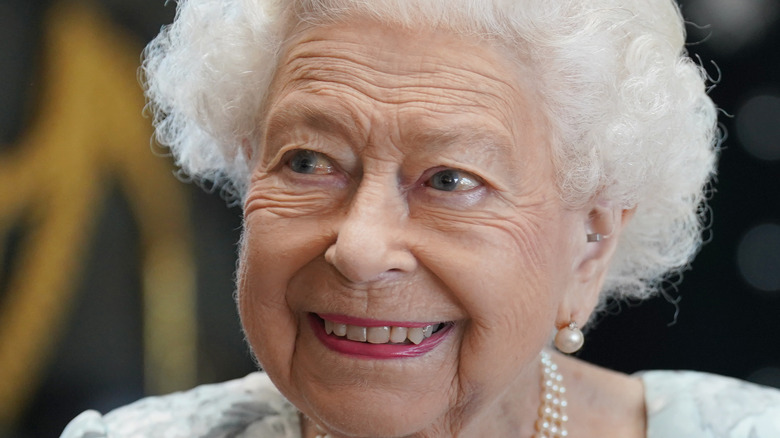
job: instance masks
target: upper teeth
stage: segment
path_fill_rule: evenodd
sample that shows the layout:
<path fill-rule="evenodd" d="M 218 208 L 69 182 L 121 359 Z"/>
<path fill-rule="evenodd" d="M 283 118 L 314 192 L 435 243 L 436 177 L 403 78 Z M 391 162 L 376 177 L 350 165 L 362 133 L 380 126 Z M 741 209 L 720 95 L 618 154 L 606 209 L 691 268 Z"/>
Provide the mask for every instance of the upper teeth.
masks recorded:
<path fill-rule="evenodd" d="M 327 334 L 333 334 L 340 337 L 345 337 L 351 341 L 366 342 L 376 344 L 382 344 L 390 342 L 395 343 L 404 343 L 407 339 L 415 344 L 419 344 L 425 339 L 431 336 L 435 330 L 439 328 L 442 324 L 428 325 L 421 327 L 406 327 L 390 326 L 368 327 L 336 323 L 328 320 L 324 320 L 325 330 Z"/>

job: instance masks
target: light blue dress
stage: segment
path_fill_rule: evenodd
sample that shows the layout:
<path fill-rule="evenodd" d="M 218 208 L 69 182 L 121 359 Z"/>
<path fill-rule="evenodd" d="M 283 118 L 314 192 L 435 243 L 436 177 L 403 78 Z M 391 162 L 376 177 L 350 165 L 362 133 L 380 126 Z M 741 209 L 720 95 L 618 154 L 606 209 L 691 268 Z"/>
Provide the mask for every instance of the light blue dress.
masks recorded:
<path fill-rule="evenodd" d="M 60 438 L 301 438 L 298 411 L 277 391 L 264 373 L 253 373 L 241 379 L 219 384 L 201 386 L 189 391 L 158 397 L 146 398 L 103 415 L 95 411 L 87 411 L 78 416 L 66 428 Z M 647 438 L 780 438 L 780 391 L 724 377 L 701 373 L 682 371 L 651 371 L 638 374 L 644 383 L 648 423 Z"/>

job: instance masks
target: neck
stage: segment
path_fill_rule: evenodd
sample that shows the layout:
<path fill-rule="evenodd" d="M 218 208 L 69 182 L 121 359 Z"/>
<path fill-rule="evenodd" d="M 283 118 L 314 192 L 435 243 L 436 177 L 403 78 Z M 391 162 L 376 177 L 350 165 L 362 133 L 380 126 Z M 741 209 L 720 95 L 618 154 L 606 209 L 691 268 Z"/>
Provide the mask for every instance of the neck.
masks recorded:
<path fill-rule="evenodd" d="M 486 436 L 530 438 L 536 436 L 536 423 L 539 417 L 542 385 L 542 372 L 540 358 L 531 362 L 518 377 L 496 401 L 483 410 L 484 415 L 464 428 L 463 433 L 457 433 L 458 437 L 481 438 Z"/>
<path fill-rule="evenodd" d="M 577 437 L 624 438 L 644 438 L 646 434 L 646 409 L 644 399 L 644 388 L 640 379 L 592 365 L 574 358 L 556 354 L 555 359 L 558 363 L 564 376 L 567 393 L 570 437 L 574 433 Z"/>

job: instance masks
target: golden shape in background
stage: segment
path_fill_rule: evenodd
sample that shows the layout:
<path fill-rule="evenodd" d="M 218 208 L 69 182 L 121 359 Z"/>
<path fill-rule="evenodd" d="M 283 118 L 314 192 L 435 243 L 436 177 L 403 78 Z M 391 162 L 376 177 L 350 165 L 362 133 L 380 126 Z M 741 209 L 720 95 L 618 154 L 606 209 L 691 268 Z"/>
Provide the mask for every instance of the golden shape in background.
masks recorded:
<path fill-rule="evenodd" d="M 149 147 L 151 125 L 141 114 L 144 102 L 136 77 L 140 49 L 109 26 L 107 19 L 82 2 L 59 2 L 49 10 L 45 27 L 42 84 L 36 116 L 17 146 L 0 155 L 0 244 L 15 222 L 25 225 L 24 237 L 17 249 L 0 313 L 0 424 L 12 424 L 36 390 L 62 331 L 66 325 L 100 207 L 107 195 L 107 182 L 116 180 L 127 198 L 139 230 L 142 273 L 145 381 L 147 393 L 159 393 L 189 387 L 196 381 L 195 279 L 187 201 L 183 188 L 172 176 L 168 162 L 152 154 Z"/>

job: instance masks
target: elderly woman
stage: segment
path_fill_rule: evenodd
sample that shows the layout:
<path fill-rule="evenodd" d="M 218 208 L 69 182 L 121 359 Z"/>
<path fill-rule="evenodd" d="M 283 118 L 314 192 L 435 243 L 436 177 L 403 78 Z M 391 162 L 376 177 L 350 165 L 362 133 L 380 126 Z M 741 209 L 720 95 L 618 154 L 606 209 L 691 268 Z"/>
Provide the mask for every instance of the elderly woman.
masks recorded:
<path fill-rule="evenodd" d="M 160 141 L 169 146 L 185 173 L 217 183 L 243 202 L 245 222 L 237 279 L 239 313 L 249 344 L 263 370 L 243 379 L 142 401 L 105 415 L 86 411 L 67 427 L 65 437 L 564 437 L 780 437 L 780 395 L 775 391 L 711 375 L 655 371 L 629 376 L 596 367 L 547 349 L 550 343 L 569 354 L 584 343 L 581 330 L 609 298 L 644 298 L 655 292 L 665 275 L 683 270 L 699 246 L 703 204 L 717 153 L 716 109 L 706 94 L 705 74 L 684 53 L 683 22 L 672 0 L 294 0 L 189 0 L 180 2 L 176 21 L 148 47 L 143 71 Z"/>

